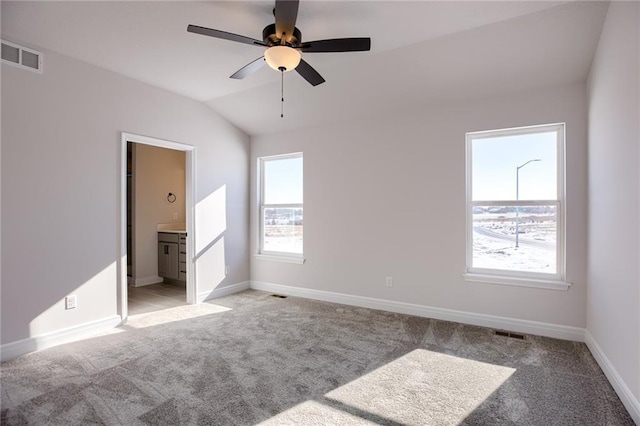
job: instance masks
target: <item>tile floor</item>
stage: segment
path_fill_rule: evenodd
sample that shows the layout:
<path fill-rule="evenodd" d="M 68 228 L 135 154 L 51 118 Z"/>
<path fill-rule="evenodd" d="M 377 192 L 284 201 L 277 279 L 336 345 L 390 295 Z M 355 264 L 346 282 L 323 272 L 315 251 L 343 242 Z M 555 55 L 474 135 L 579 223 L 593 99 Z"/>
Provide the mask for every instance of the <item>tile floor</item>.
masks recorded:
<path fill-rule="evenodd" d="M 168 283 L 158 283 L 140 287 L 128 286 L 128 303 L 129 315 L 137 315 L 162 310 L 179 306 L 186 305 L 186 287 Z"/>

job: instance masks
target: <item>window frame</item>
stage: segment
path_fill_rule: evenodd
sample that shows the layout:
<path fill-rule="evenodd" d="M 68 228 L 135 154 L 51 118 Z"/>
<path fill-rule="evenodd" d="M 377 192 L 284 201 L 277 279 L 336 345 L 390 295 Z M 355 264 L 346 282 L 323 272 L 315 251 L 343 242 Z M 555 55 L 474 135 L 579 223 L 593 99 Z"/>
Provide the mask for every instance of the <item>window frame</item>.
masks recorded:
<path fill-rule="evenodd" d="M 565 281 L 566 277 L 566 186 L 565 165 L 566 123 L 549 124 L 503 129 L 473 132 L 466 133 L 466 261 L 464 278 L 468 281 L 563 290 L 567 290 L 571 284 Z M 556 132 L 556 174 L 557 194 L 556 199 L 548 200 L 507 200 L 473 201 L 472 197 L 473 183 L 473 141 L 481 139 Z M 513 207 L 534 206 L 539 205 L 554 205 L 556 209 L 556 273 L 531 272 L 477 267 L 473 267 L 473 207 L 501 206 Z"/>
<path fill-rule="evenodd" d="M 264 250 L 265 234 L 265 210 L 269 208 L 291 208 L 304 210 L 304 159 L 303 152 L 295 152 L 291 153 L 258 157 L 259 195 L 258 204 L 259 208 L 258 241 L 258 250 L 256 257 L 265 260 L 272 260 L 293 263 L 304 263 L 304 227 L 303 230 L 303 246 L 302 253 Z M 303 202 L 290 204 L 265 204 L 265 164 L 270 161 L 274 161 L 290 159 L 298 158 L 302 159 L 303 165 L 303 173 L 302 178 L 303 182 Z"/>

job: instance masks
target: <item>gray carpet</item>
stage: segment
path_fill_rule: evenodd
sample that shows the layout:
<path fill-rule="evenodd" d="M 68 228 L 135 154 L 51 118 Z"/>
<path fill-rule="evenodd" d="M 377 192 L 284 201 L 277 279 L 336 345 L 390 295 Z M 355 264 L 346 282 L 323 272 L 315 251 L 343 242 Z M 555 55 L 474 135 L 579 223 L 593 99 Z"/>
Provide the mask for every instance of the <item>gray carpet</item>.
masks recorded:
<path fill-rule="evenodd" d="M 181 306 L 132 318 L 127 325 L 102 336 L 38 352 L 1 364 L 2 424 L 172 424 L 249 425 L 261 423 L 272 425 L 365 424 L 407 425 L 634 425 L 631 419 L 584 344 L 531 336 L 524 341 L 493 335 L 490 329 L 295 298 L 277 299 L 263 292 L 247 291 L 197 306 Z"/>

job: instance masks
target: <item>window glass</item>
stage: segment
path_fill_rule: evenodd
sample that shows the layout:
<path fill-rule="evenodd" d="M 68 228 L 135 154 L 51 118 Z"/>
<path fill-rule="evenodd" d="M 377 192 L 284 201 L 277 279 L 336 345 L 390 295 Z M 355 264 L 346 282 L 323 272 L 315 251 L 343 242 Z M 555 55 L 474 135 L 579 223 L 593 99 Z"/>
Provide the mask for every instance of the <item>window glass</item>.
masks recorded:
<path fill-rule="evenodd" d="M 474 139 L 472 143 L 473 197 L 473 201 L 490 200 L 552 200 L 557 198 L 557 132 L 538 133 Z M 518 189 L 519 195 L 516 199 L 516 185 Z M 515 185 L 517 176 L 519 183 Z M 531 160 L 532 162 L 522 166 Z"/>
<path fill-rule="evenodd" d="M 264 251 L 277 252 L 283 252 L 303 254 L 303 208 L 264 208 L 264 221 L 263 225 L 264 233 L 264 238 L 263 247 Z"/>
<path fill-rule="evenodd" d="M 260 252 L 270 254 L 291 255 L 302 256 L 303 252 L 303 159 L 302 154 L 292 154 L 283 156 L 261 158 L 261 174 L 263 181 L 261 185 L 262 191 L 261 195 Z"/>
<path fill-rule="evenodd" d="M 303 184 L 302 180 L 303 166 L 302 156 L 294 158 L 289 158 L 265 161 L 264 164 L 264 192 L 264 204 L 299 204 L 303 202 Z"/>
<path fill-rule="evenodd" d="M 472 264 L 474 268 L 505 270 L 551 274 L 555 274 L 557 267 L 556 253 L 557 235 L 557 209 L 555 205 L 534 205 L 530 206 L 507 206 L 473 207 L 473 255 Z M 516 246 L 515 236 L 516 228 L 516 215 L 518 215 L 518 241 Z"/>
<path fill-rule="evenodd" d="M 564 124 L 542 126 L 474 133 L 467 134 L 468 175 L 467 271 L 472 273 L 521 277 L 561 279 L 563 275 L 564 261 L 563 239 L 564 227 L 562 212 L 564 202 L 562 166 L 564 147 Z"/>

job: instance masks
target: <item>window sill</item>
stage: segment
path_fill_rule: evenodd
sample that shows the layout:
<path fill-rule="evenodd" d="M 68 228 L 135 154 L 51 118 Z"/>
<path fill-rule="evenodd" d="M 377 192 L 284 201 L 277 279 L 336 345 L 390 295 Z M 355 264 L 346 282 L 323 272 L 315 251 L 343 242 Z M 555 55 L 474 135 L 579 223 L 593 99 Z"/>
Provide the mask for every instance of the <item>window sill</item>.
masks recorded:
<path fill-rule="evenodd" d="M 512 277 L 501 276 L 471 273 L 463 274 L 465 281 L 504 285 L 524 287 L 528 287 L 554 290 L 567 291 L 571 285 L 571 283 L 559 280 Z"/>
<path fill-rule="evenodd" d="M 280 255 L 254 254 L 254 258 L 260 260 L 274 261 L 279 262 L 299 264 L 304 264 L 306 260 L 305 258 L 301 257 L 292 256 Z"/>

